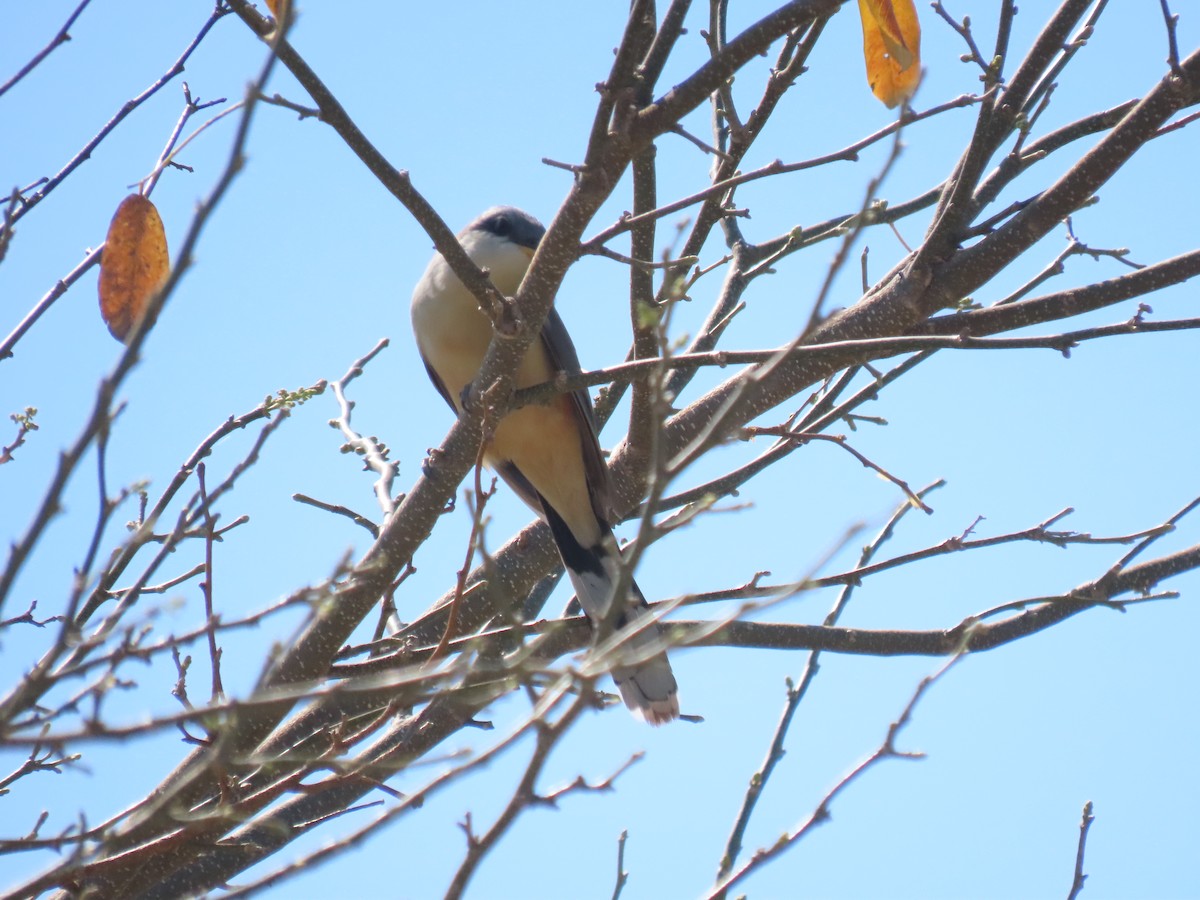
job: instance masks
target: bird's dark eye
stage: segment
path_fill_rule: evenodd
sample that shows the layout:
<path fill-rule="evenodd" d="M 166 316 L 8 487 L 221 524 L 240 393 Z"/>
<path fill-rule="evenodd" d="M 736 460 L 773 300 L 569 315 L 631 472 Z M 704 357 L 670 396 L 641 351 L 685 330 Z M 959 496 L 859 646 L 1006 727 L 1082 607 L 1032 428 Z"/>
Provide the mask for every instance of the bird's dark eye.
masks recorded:
<path fill-rule="evenodd" d="M 493 220 L 492 229 L 493 233 L 500 237 L 506 237 L 512 232 L 512 222 L 506 215 L 499 215 Z"/>

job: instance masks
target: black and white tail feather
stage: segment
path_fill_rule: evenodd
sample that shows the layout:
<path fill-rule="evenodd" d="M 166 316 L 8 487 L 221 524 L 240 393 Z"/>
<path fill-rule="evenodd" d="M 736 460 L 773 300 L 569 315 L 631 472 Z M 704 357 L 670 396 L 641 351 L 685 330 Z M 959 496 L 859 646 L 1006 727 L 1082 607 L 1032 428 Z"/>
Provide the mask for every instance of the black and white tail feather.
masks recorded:
<path fill-rule="evenodd" d="M 678 717 L 680 712 L 676 681 L 664 649 L 659 626 L 653 622 L 641 627 L 636 623 L 640 617 L 649 615 L 649 606 L 637 583 L 630 579 L 628 596 L 616 616 L 610 619 L 610 610 L 619 576 L 620 562 L 615 538 L 609 528 L 599 544 L 589 547 L 581 545 L 566 524 L 548 504 L 542 503 L 543 509 L 580 604 L 594 624 L 609 623 L 614 631 L 629 634 L 616 648 L 617 658 L 628 657 L 631 663 L 613 665 L 611 673 L 626 705 L 634 714 L 654 725 L 664 724 Z"/>

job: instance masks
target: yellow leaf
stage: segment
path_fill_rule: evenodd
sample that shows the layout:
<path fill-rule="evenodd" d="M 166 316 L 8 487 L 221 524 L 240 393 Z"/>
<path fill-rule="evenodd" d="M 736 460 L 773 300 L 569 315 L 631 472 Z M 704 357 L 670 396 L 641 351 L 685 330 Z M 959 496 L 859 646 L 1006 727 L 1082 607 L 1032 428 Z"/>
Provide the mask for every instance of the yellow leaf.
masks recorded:
<path fill-rule="evenodd" d="M 169 274 L 169 259 L 164 229 L 160 216 L 150 200 L 139 194 L 127 196 L 120 204 L 111 222 L 100 264 L 99 293 L 101 314 L 112 335 L 122 342 L 145 313 L 148 302 L 165 282 Z"/>
<path fill-rule="evenodd" d="M 910 98 L 916 89 L 921 77 L 920 56 L 920 28 L 913 0 L 858 0 L 864 36 L 864 54 L 868 82 L 875 96 L 891 109 Z"/>

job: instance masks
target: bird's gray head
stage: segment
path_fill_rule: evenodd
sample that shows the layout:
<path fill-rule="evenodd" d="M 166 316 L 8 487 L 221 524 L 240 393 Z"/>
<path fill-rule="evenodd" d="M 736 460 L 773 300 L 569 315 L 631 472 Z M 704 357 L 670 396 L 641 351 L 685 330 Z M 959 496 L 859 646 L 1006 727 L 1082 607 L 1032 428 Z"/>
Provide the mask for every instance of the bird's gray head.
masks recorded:
<path fill-rule="evenodd" d="M 530 214 L 512 206 L 498 206 L 487 210 L 463 230 L 459 236 L 461 244 L 475 264 L 486 269 L 497 288 L 506 295 L 514 294 L 545 231 L 544 226 Z"/>
<path fill-rule="evenodd" d="M 464 230 L 463 237 L 468 237 L 474 233 L 510 242 L 531 251 L 535 250 L 545 232 L 545 228 L 538 220 L 528 213 L 518 208 L 510 206 L 496 206 L 483 213 Z"/>

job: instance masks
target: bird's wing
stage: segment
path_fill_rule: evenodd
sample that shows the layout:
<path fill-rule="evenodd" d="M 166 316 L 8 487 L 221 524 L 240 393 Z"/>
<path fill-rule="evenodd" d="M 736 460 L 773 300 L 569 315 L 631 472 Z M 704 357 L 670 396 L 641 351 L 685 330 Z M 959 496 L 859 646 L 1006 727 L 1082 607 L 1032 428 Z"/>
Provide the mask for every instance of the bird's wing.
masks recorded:
<path fill-rule="evenodd" d="M 611 524 L 612 514 L 608 470 L 598 441 L 596 420 L 589 393 L 585 388 L 570 392 L 568 396 L 570 412 L 576 424 L 580 438 L 580 445 L 591 503 L 598 519 L 606 525 Z M 568 374 L 579 374 L 581 367 L 577 353 L 564 324 L 556 310 L 552 306 L 540 335 L 540 341 L 552 372 L 562 371 Z M 541 508 L 542 502 L 540 495 L 516 465 L 510 462 L 496 464 L 497 470 L 529 506 L 536 510 Z M 422 353 L 422 361 L 431 381 L 439 393 L 455 413 L 459 413 L 458 398 L 453 397 L 435 369 Z"/>
<path fill-rule="evenodd" d="M 457 414 L 458 410 L 454 399 L 435 370 L 422 353 L 421 357 L 428 376 L 440 395 L 444 398 L 453 411 Z"/>
<path fill-rule="evenodd" d="M 608 470 L 598 440 L 598 430 L 590 395 L 585 387 L 569 393 L 571 413 L 578 427 L 586 477 L 593 507 L 600 521 L 606 525 L 611 524 L 612 512 Z M 552 371 L 564 371 L 568 375 L 581 373 L 581 367 L 576 350 L 564 324 L 556 309 L 552 306 L 540 334 L 541 343 L 548 357 Z"/>

